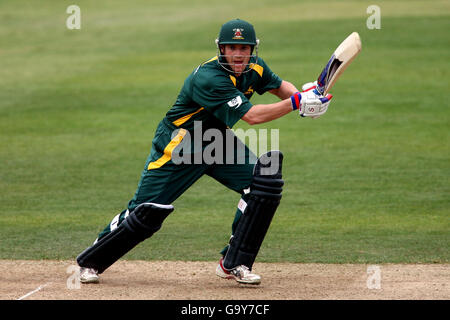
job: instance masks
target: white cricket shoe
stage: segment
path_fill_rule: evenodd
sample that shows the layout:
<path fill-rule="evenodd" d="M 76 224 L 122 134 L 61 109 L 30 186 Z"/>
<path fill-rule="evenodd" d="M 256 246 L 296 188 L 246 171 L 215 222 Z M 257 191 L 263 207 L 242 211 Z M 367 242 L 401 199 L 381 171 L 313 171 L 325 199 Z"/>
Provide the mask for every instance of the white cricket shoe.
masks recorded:
<path fill-rule="evenodd" d="M 87 284 L 88 283 L 98 283 L 99 281 L 98 271 L 92 268 L 88 268 L 80 267 L 80 282 L 83 283 Z"/>
<path fill-rule="evenodd" d="M 251 272 L 247 266 L 243 265 L 238 266 L 230 270 L 225 269 L 223 265 L 223 258 L 221 258 L 218 265 L 216 269 L 216 275 L 222 278 L 227 279 L 234 279 L 239 283 L 259 285 L 261 281 L 261 277 L 258 275 Z"/>

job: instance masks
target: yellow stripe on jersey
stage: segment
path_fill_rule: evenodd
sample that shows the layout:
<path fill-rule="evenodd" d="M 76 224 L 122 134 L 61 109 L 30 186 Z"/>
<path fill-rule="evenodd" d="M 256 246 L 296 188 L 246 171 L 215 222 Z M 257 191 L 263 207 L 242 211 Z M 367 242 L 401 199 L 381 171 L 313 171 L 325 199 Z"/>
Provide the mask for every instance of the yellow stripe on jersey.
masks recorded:
<path fill-rule="evenodd" d="M 260 76 L 261 77 L 262 77 L 264 69 L 262 66 L 254 63 L 251 63 L 249 67 L 257 72 Z"/>
<path fill-rule="evenodd" d="M 166 147 L 165 147 L 163 156 L 162 156 L 157 160 L 149 164 L 147 170 L 149 170 L 156 169 L 161 167 L 170 160 L 171 160 L 173 150 L 174 150 L 176 146 L 180 144 L 184 137 L 187 131 L 188 130 L 182 129 L 180 129 L 178 133 L 169 143 Z"/>
<path fill-rule="evenodd" d="M 202 66 L 207 63 L 211 62 L 218 59 L 218 56 L 216 56 L 212 58 L 201 64 Z"/>
<path fill-rule="evenodd" d="M 233 76 L 231 75 L 229 76 L 235 87 L 236 87 L 236 78 Z"/>
<path fill-rule="evenodd" d="M 204 109 L 202 106 L 201 108 L 200 108 L 194 112 L 184 116 L 172 122 L 177 127 L 181 125 L 187 121 L 194 115 L 198 113 Z"/>

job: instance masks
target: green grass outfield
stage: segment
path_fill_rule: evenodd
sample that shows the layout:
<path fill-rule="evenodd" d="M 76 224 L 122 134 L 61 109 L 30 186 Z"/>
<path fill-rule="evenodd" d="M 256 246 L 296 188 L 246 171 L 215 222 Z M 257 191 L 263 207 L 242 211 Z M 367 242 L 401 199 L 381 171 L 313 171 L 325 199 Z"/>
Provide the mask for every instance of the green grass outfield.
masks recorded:
<path fill-rule="evenodd" d="M 331 91 L 335 97 L 327 114 L 318 120 L 301 119 L 294 113 L 255 128 L 280 129 L 280 148 L 285 156 L 284 172 L 285 184 L 283 199 L 258 257 L 258 261 L 275 262 L 360 263 L 448 263 L 450 259 L 450 129 L 449 114 L 450 6 L 448 1 L 375 1 L 381 7 L 381 30 L 368 30 L 366 9 L 374 1 L 174 1 L 166 0 L 44 1 L 2 0 L 0 8 L 0 259 L 73 259 L 94 240 L 97 234 L 127 203 L 134 193 L 157 124 L 175 100 L 185 78 L 199 63 L 215 55 L 214 40 L 223 22 L 238 17 L 253 22 L 261 42 L 260 54 L 275 72 L 298 86 L 315 79 L 337 45 L 352 31 L 359 31 L 364 49 Z M 174 203 L 176 209 L 158 233 L 129 253 L 125 258 L 152 260 L 214 260 L 227 241 L 239 196 L 206 176 Z M 81 30 L 68 30 L 66 7 L 75 3 L 81 7 Z M 277 101 L 270 95 L 253 97 L 253 103 L 267 103 Z M 235 128 L 251 128 L 241 120 Z"/>

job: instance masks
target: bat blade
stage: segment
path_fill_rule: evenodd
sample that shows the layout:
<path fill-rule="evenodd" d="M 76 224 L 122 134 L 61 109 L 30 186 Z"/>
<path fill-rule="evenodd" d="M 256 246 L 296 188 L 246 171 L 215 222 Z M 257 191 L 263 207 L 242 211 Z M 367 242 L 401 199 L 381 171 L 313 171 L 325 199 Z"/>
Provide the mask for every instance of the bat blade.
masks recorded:
<path fill-rule="evenodd" d="M 362 47 L 361 42 L 360 35 L 356 32 L 351 33 L 336 49 L 316 81 L 318 82 L 317 89 L 322 95 L 326 95 L 333 86 L 337 80 L 343 72 L 359 53 Z"/>

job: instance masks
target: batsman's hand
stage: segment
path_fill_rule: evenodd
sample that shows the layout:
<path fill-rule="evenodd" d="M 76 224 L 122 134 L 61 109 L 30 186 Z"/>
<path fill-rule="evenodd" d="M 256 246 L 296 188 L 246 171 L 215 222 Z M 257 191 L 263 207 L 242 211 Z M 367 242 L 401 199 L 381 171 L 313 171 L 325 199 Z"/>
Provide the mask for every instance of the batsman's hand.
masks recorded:
<path fill-rule="evenodd" d="M 291 96 L 291 101 L 293 110 L 299 110 L 300 116 L 305 117 L 317 118 L 324 114 L 327 111 L 330 101 L 333 97 L 330 93 L 325 96 L 319 95 L 316 89 L 315 91 L 316 85 L 309 87 L 306 91 L 298 92 Z"/>

